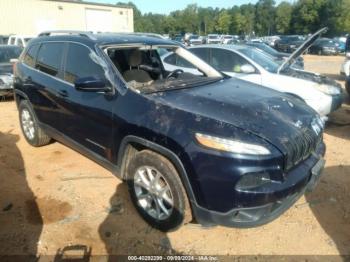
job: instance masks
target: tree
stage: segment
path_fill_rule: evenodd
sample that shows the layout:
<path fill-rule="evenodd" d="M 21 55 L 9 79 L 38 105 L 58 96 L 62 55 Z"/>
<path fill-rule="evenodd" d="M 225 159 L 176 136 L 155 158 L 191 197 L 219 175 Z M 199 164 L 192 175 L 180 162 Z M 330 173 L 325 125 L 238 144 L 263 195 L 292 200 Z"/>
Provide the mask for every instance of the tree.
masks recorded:
<path fill-rule="evenodd" d="M 257 34 L 262 35 L 271 35 L 274 30 L 274 26 L 275 8 L 274 10 L 275 1 L 273 0 L 259 0 L 256 5 L 256 16 L 255 14 L 256 20 L 256 24 L 255 26 Z"/>
<path fill-rule="evenodd" d="M 350 1 L 346 0 L 343 0 L 341 4 L 341 9 L 340 14 L 337 18 L 335 22 L 336 23 L 335 27 L 337 28 L 337 32 L 341 34 L 350 34 Z"/>
<path fill-rule="evenodd" d="M 239 33 L 247 35 L 249 35 L 253 34 L 256 19 L 255 12 L 255 6 L 252 4 L 246 4 L 241 6 L 240 7 L 240 11 L 241 15 L 244 19 L 240 20 L 242 21 L 242 28 L 240 32 Z"/>
<path fill-rule="evenodd" d="M 277 6 L 276 11 L 276 15 L 275 22 L 276 32 L 283 34 L 289 33 L 290 29 L 290 25 L 292 16 L 293 7 L 290 3 L 286 2 L 282 2 Z"/>
<path fill-rule="evenodd" d="M 225 34 L 228 34 L 230 29 L 231 21 L 231 17 L 228 12 L 227 10 L 222 10 L 219 14 L 217 22 L 217 32 Z"/>

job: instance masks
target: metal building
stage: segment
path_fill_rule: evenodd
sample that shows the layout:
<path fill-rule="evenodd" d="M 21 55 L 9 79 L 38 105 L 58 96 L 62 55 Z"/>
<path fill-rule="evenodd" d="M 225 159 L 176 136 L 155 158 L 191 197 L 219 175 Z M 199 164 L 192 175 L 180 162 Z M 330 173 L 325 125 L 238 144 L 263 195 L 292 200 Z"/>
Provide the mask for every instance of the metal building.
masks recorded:
<path fill-rule="evenodd" d="M 0 0 L 0 35 L 20 34 L 25 35 L 36 35 L 41 32 L 47 30 L 84 30 L 98 32 L 133 32 L 133 12 L 132 8 L 121 7 L 116 5 L 104 4 L 75 0 Z"/>

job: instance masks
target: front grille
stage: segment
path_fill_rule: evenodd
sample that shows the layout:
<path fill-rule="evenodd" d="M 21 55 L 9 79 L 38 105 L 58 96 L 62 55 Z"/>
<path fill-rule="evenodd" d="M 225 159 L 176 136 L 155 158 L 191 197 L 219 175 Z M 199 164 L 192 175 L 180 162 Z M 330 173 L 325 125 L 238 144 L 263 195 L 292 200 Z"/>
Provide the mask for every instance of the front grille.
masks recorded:
<path fill-rule="evenodd" d="M 286 161 L 286 170 L 289 170 L 303 160 L 309 157 L 312 152 L 314 152 L 319 143 L 322 141 L 322 135 L 317 136 L 313 130 L 307 129 L 305 128 L 301 130 L 302 132 L 292 139 L 287 141 L 285 144 L 287 150 Z"/>

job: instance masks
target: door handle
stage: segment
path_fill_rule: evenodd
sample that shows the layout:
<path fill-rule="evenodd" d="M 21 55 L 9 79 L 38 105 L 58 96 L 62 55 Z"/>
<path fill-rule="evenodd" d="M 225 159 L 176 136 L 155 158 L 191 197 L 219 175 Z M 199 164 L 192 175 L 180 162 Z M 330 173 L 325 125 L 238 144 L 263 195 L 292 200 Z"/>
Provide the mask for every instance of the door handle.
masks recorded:
<path fill-rule="evenodd" d="M 67 91 L 65 90 L 61 90 L 57 91 L 57 94 L 62 97 L 68 97 L 69 95 Z"/>

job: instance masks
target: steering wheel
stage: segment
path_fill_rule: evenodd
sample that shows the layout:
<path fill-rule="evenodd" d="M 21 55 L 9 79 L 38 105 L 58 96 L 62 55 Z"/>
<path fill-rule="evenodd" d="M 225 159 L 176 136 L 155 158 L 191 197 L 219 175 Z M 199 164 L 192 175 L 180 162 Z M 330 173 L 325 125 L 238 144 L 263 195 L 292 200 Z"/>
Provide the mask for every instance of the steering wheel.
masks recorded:
<path fill-rule="evenodd" d="M 169 80 L 171 78 L 177 78 L 179 74 L 181 74 L 185 72 L 181 69 L 177 69 L 175 70 L 170 73 L 169 74 L 166 78 L 166 80 Z"/>

